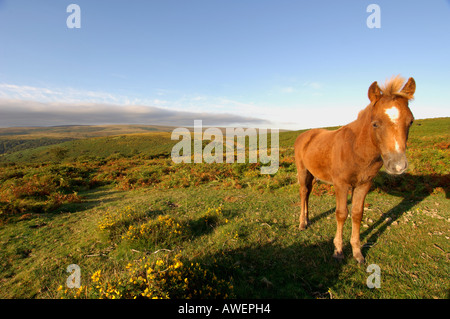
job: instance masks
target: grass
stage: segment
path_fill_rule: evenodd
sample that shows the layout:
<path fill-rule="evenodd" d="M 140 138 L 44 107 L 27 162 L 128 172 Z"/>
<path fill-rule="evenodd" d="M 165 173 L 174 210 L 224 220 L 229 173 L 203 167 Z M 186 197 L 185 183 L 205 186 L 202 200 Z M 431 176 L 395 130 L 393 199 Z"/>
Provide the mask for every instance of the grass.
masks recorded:
<path fill-rule="evenodd" d="M 276 175 L 259 175 L 259 164 L 174 164 L 167 158 L 151 158 L 140 153 L 133 156 L 112 155 L 114 148 L 95 159 L 88 161 L 78 158 L 52 159 L 46 163 L 6 162 L 0 170 L 0 205 L 0 297 L 5 298 L 221 298 L 225 297 L 244 298 L 449 298 L 449 268 L 450 236 L 448 229 L 450 214 L 448 171 L 450 157 L 448 148 L 450 119 L 417 120 L 411 132 L 408 153 L 410 168 L 408 174 L 394 178 L 380 171 L 367 198 L 361 230 L 361 238 L 366 264 L 360 266 L 352 259 L 349 241 L 351 226 L 348 220 L 344 227 L 345 259 L 339 262 L 332 258 L 335 228 L 333 186 L 317 184 L 311 197 L 311 227 L 302 232 L 298 231 L 299 199 L 292 156 L 292 144 L 299 132 L 284 132 L 280 134 L 280 169 Z M 72 263 L 81 267 L 81 289 L 66 289 L 67 267 Z M 365 271 L 369 264 L 377 264 L 381 270 L 381 289 L 369 289 L 365 282 L 370 274 Z M 101 143 L 90 139 L 78 144 L 88 148 L 98 147 Z M 138 139 L 139 135 L 129 135 L 122 139 Z"/>
<path fill-rule="evenodd" d="M 0 162 L 11 163 L 30 163 L 88 161 L 113 157 L 117 158 L 128 157 L 139 155 L 147 157 L 156 157 L 162 155 L 167 157 L 176 141 L 171 141 L 169 132 L 155 132 L 151 133 L 132 134 L 113 136 L 99 137 L 84 139 L 79 139 L 68 141 L 54 145 L 45 145 L 33 148 L 29 148 L 19 152 L 8 153 L 0 157 Z M 37 142 L 42 141 L 42 139 L 32 141 Z"/>

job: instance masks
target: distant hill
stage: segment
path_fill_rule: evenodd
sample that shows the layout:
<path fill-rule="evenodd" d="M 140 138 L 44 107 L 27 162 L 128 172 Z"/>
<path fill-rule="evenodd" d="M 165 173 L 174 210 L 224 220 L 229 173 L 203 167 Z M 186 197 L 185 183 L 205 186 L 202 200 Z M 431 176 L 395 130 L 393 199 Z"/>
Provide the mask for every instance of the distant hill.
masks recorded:
<path fill-rule="evenodd" d="M 23 128 L 0 128 L 0 162 L 32 163 L 60 161 L 68 161 L 84 159 L 105 159 L 112 156 L 117 157 L 129 157 L 137 155 L 147 157 L 169 156 L 172 148 L 178 141 L 171 141 L 171 133 L 175 127 L 135 125 L 117 125 L 83 126 L 35 127 Z M 450 118 L 436 118 L 432 119 L 416 120 L 412 128 L 409 141 L 420 144 L 427 143 L 430 136 L 443 143 L 448 143 L 448 133 L 450 129 Z M 279 144 L 281 148 L 292 148 L 295 140 L 299 134 L 305 130 L 299 131 L 280 131 Z M 331 127 L 330 129 L 336 129 L 339 127 Z"/>
<path fill-rule="evenodd" d="M 0 128 L 0 138 L 8 137 L 23 138 L 21 139 L 31 138 L 35 139 L 44 137 L 51 138 L 65 138 L 76 139 L 83 138 L 107 136 L 125 134 L 156 132 L 170 132 L 175 128 L 170 126 L 144 125 L 65 125 L 61 126 L 41 127 L 18 127 Z"/>
<path fill-rule="evenodd" d="M 11 153 L 32 149 L 42 146 L 48 146 L 78 139 L 84 139 L 96 137 L 101 137 L 117 135 L 156 132 L 171 132 L 175 127 L 148 125 L 100 125 L 96 126 L 90 125 L 68 125 L 66 126 L 40 127 L 22 127 L 0 128 L 0 154 Z"/>
<path fill-rule="evenodd" d="M 62 143 L 51 145 L 41 146 L 7 154 L 3 154 L 0 158 L 0 162 L 31 162 L 68 161 L 93 158 L 103 159 L 111 156 L 128 157 L 136 155 L 142 155 L 148 157 L 153 157 L 161 155 L 168 156 L 173 146 L 177 141 L 172 141 L 170 138 L 171 134 L 167 132 L 155 132 L 153 133 L 147 133 L 120 135 L 71 140 Z"/>

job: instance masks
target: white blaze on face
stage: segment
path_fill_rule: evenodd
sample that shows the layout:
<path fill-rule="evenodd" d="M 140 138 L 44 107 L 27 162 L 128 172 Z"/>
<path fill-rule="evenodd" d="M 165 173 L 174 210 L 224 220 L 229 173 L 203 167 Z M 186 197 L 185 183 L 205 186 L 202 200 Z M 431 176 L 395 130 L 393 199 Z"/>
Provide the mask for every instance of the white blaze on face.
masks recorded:
<path fill-rule="evenodd" d="M 395 124 L 397 123 L 399 116 L 399 109 L 397 107 L 393 106 L 392 107 L 385 110 L 385 114 L 389 117 L 391 121 Z"/>
<path fill-rule="evenodd" d="M 395 149 L 398 153 L 400 151 L 400 147 L 396 139 L 395 142 Z"/>
<path fill-rule="evenodd" d="M 395 106 L 393 106 L 385 110 L 385 113 L 394 124 L 397 124 L 399 117 L 399 109 Z M 398 153 L 400 150 L 400 146 L 396 138 L 394 138 L 395 144 L 395 149 Z"/>

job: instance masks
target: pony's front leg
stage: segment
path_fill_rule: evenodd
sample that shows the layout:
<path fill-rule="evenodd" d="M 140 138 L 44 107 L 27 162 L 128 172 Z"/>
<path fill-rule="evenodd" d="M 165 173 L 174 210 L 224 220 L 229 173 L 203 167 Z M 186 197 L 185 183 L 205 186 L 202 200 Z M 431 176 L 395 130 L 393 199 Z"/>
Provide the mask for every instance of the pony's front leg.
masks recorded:
<path fill-rule="evenodd" d="M 356 259 L 358 263 L 364 263 L 364 258 L 361 252 L 360 237 L 360 225 L 362 218 L 363 214 L 365 197 L 370 189 L 371 184 L 370 182 L 359 186 L 355 188 L 353 192 L 352 205 L 352 227 L 351 244 L 354 258 Z"/>
<path fill-rule="evenodd" d="M 333 256 L 334 258 L 341 259 L 344 257 L 342 248 L 343 242 L 342 238 L 343 236 L 343 226 L 348 215 L 347 202 L 347 198 L 349 186 L 345 185 L 335 185 L 336 207 L 336 216 L 337 228 L 336 235 L 334 239 L 335 250 Z"/>
<path fill-rule="evenodd" d="M 309 223 L 309 219 L 308 204 L 309 198 L 313 185 L 313 181 L 314 177 L 312 176 L 310 172 L 305 169 L 301 170 L 303 171 L 298 172 L 298 179 L 300 186 L 301 210 L 299 229 L 302 230 L 306 229 Z"/>

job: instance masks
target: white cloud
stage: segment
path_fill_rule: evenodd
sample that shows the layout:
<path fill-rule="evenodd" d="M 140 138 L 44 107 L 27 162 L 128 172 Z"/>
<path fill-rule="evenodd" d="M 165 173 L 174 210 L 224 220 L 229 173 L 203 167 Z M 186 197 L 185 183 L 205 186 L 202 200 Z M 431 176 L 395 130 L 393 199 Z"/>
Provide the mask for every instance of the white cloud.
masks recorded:
<path fill-rule="evenodd" d="M 0 83 L 0 126 L 58 125 L 81 124 L 156 124 L 176 126 L 192 126 L 195 119 L 202 119 L 205 126 L 235 126 L 268 127 L 286 129 L 299 129 L 347 124 L 355 119 L 359 111 L 366 106 L 364 98 L 349 97 L 342 101 L 331 100 L 323 95 L 323 83 L 310 81 L 302 84 L 280 86 L 270 91 L 257 102 L 223 96 L 211 96 L 197 93 L 185 94 L 173 90 L 153 89 L 153 96 L 143 98 L 126 96 L 98 91 L 89 91 L 70 88 L 46 88 Z M 414 113 L 424 117 L 414 104 Z"/>
<path fill-rule="evenodd" d="M 50 88 L 0 83 L 0 126 L 37 125 L 97 124 L 105 123 L 140 123 L 172 125 L 192 125 L 194 119 L 203 119 L 206 125 L 230 125 L 235 124 L 246 125 L 268 124 L 269 120 L 257 118 L 257 107 L 249 103 L 245 103 L 222 97 L 214 97 L 198 94 L 180 94 L 171 90 L 155 89 L 155 98 L 139 98 L 99 91 L 83 90 L 72 88 Z"/>
<path fill-rule="evenodd" d="M 82 124 L 86 125 L 105 124 L 144 124 L 178 126 L 192 126 L 195 120 L 203 120 L 203 124 L 208 126 L 259 125 L 266 125 L 270 122 L 260 118 L 238 115 L 227 112 L 221 113 L 180 111 L 152 106 L 138 105 L 122 105 L 99 103 L 80 102 L 76 103 L 58 102 L 42 102 L 26 100 L 8 99 L 0 99 L 0 126 L 6 127 L 15 126 L 46 126 Z"/>
<path fill-rule="evenodd" d="M 26 100 L 30 100 L 44 102 L 80 102 L 78 101 L 88 102 L 119 103 L 124 104 L 130 98 L 123 96 L 117 95 L 99 91 L 82 90 L 71 88 L 54 88 L 38 87 L 23 85 L 17 85 L 4 83 L 0 83 L 0 98 L 9 99 Z"/>
<path fill-rule="evenodd" d="M 183 94 L 179 92 L 159 88 L 154 90 L 155 97 L 131 97 L 123 95 L 100 91 L 83 90 L 72 88 L 52 88 L 38 87 L 0 83 L 0 98 L 12 100 L 27 100 L 45 103 L 61 103 L 84 104 L 88 103 L 126 105 L 148 105 L 172 109 L 170 110 L 199 112 L 210 111 L 228 112 L 235 111 L 247 113 L 246 110 L 252 107 L 251 103 L 245 103 L 237 101 L 224 97 L 214 97 L 198 94 Z"/>

